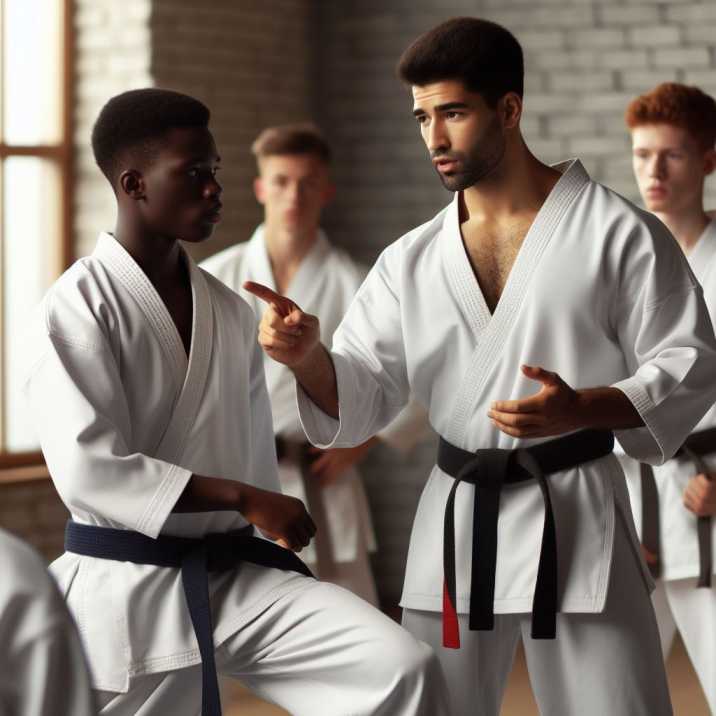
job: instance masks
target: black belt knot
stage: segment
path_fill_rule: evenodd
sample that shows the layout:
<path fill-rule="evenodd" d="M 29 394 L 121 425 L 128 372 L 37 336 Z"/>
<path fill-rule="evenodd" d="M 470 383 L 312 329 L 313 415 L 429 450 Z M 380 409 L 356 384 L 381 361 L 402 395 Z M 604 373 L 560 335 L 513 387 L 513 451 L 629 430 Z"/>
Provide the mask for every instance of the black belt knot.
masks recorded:
<path fill-rule="evenodd" d="M 494 602 L 499 505 L 503 484 L 514 484 L 534 479 L 540 488 L 545 506 L 545 514 L 537 577 L 533 602 L 531 635 L 537 639 L 553 639 L 556 633 L 557 595 L 557 550 L 555 520 L 547 480 L 547 476 L 608 455 L 613 449 L 614 437 L 610 431 L 585 430 L 539 444 L 529 448 L 506 449 L 490 448 L 469 452 L 440 439 L 437 464 L 442 471 L 454 478 L 445 509 L 443 552 L 444 574 L 443 599 L 443 642 L 446 647 L 459 648 L 456 589 L 454 508 L 457 489 L 461 481 L 475 485 L 473 509 L 472 564 L 470 592 L 469 625 L 470 630 L 494 630 Z"/>

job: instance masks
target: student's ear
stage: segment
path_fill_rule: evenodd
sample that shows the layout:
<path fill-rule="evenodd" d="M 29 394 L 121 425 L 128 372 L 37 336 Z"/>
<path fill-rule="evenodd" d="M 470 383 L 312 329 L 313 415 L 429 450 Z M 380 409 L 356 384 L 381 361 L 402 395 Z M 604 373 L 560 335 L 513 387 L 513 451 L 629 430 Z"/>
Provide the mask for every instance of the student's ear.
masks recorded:
<path fill-rule="evenodd" d="M 522 99 L 516 92 L 509 92 L 498 101 L 497 111 L 501 116 L 503 127 L 506 129 L 513 129 L 518 127 L 520 122 L 523 106 Z"/>
<path fill-rule="evenodd" d="M 119 183 L 122 190 L 126 195 L 135 200 L 140 200 L 145 198 L 145 188 L 142 174 L 133 169 L 122 172 L 119 179 Z"/>
<path fill-rule="evenodd" d="M 707 176 L 713 173 L 716 168 L 716 149 L 709 149 L 704 156 L 704 175 Z"/>
<path fill-rule="evenodd" d="M 265 204 L 265 200 L 266 194 L 264 182 L 260 176 L 259 176 L 254 179 L 253 186 L 255 196 L 257 200 L 261 205 Z"/>

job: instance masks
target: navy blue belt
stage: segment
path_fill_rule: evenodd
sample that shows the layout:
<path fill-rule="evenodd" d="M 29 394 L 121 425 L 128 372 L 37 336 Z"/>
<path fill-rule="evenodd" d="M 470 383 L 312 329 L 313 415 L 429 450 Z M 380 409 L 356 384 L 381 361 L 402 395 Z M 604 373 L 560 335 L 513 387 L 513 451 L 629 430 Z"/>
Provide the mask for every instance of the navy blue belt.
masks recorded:
<path fill-rule="evenodd" d="M 538 639 L 554 639 L 556 634 L 557 590 L 557 551 L 555 522 L 546 477 L 608 455 L 613 451 L 614 437 L 610 431 L 584 430 L 529 447 L 510 450 L 493 448 L 472 452 L 461 449 L 440 438 L 437 461 L 438 468 L 455 479 L 446 502 L 444 526 L 443 561 L 444 574 L 443 597 L 443 646 L 450 648 L 460 648 L 456 594 L 454 506 L 457 487 L 462 481 L 475 485 L 473 512 L 472 559 L 469 622 L 470 630 L 494 630 L 494 599 L 497 552 L 497 533 L 500 493 L 503 485 L 535 480 L 541 489 L 545 507 L 545 514 L 537 577 L 533 602 L 531 636 Z"/>
<path fill-rule="evenodd" d="M 212 533 L 200 538 L 189 538 L 162 536 L 153 539 L 136 532 L 79 524 L 71 520 L 66 524 L 65 549 L 70 552 L 92 557 L 181 569 L 182 581 L 186 600 L 202 659 L 202 716 L 222 716 L 215 660 L 208 585 L 208 573 L 229 570 L 244 562 L 271 568 L 295 571 L 309 577 L 313 576 L 307 566 L 291 551 L 271 542 L 254 536 L 252 526 L 226 533 Z"/>

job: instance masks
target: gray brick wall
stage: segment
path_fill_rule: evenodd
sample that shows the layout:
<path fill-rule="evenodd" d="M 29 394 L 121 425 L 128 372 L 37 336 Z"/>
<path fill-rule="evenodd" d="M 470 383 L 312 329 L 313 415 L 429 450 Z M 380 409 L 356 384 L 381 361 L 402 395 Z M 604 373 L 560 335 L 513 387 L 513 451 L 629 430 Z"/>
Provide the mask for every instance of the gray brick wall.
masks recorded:
<path fill-rule="evenodd" d="M 215 0 L 210 3 L 198 3 L 193 0 L 154 0 L 151 21 L 152 54 L 151 73 L 155 85 L 184 91 L 206 102 L 212 112 L 211 126 L 222 158 L 222 167 L 219 178 L 224 190 L 223 220 L 208 243 L 191 249 L 196 258 L 201 258 L 236 242 L 247 240 L 262 215 L 251 190 L 256 168 L 249 147 L 261 129 L 268 125 L 310 119 L 314 86 L 312 80 L 315 45 L 312 41 L 315 11 L 314 3 L 303 0 L 241 0 Z"/>

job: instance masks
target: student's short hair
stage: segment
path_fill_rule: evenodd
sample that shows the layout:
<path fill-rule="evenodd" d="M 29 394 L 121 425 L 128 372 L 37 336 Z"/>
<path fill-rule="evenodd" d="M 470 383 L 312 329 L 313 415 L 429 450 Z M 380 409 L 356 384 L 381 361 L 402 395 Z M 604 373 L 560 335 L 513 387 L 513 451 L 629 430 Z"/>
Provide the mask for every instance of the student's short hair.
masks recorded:
<path fill-rule="evenodd" d="M 127 152 L 140 152 L 144 161 L 150 160 L 153 154 L 161 145 L 162 138 L 170 130 L 176 128 L 207 127 L 210 117 L 210 111 L 202 102 L 182 93 L 160 88 L 146 88 L 128 91 L 112 97 L 101 110 L 93 128 L 91 141 L 95 159 L 100 169 L 113 185 L 121 168 L 120 163 Z"/>
<path fill-rule="evenodd" d="M 461 81 L 468 90 L 481 94 L 489 106 L 494 107 L 499 99 L 509 92 L 513 92 L 522 97 L 524 92 L 524 60 L 521 46 L 514 36 L 505 28 L 492 22 L 478 18 L 458 17 L 447 21 L 421 35 L 405 50 L 398 63 L 398 75 L 405 83 L 416 86 L 423 86 L 435 82 L 454 80 Z"/>
<path fill-rule="evenodd" d="M 628 106 L 624 117 L 629 129 L 650 124 L 667 124 L 679 127 L 690 133 L 704 150 L 713 149 L 716 142 L 716 100 L 696 87 L 670 82 L 660 84 L 650 91 L 632 100 Z"/>
<path fill-rule="evenodd" d="M 253 143 L 251 149 L 257 161 L 265 157 L 281 155 L 297 155 L 306 154 L 315 156 L 325 164 L 329 165 L 332 158 L 332 152 L 329 145 L 318 128 L 310 123 L 297 123 L 265 128 Z"/>

